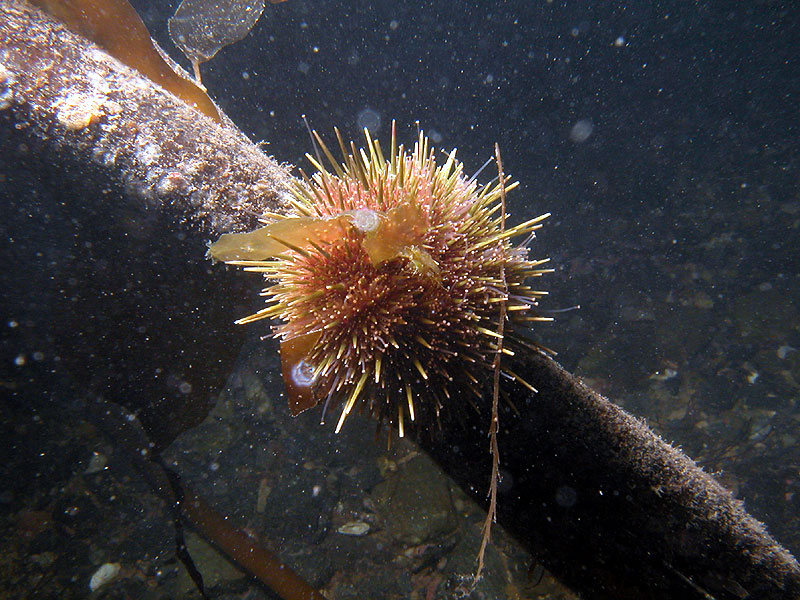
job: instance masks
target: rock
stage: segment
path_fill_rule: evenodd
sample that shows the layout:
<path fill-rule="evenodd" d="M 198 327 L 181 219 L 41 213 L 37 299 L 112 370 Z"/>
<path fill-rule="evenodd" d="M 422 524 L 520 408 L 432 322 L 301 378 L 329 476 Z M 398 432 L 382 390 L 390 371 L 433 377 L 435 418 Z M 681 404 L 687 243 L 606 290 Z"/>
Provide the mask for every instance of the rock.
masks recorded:
<path fill-rule="evenodd" d="M 90 590 L 93 592 L 115 579 L 120 570 L 120 563 L 105 563 L 93 574 L 90 580 L 89 585 Z"/>
<path fill-rule="evenodd" d="M 361 521 L 350 521 L 338 527 L 337 532 L 344 535 L 357 536 L 362 536 L 369 532 L 370 526 L 368 523 Z"/>
<path fill-rule="evenodd" d="M 451 532 L 458 525 L 447 479 L 431 460 L 421 455 L 409 461 L 375 488 L 373 494 L 388 530 L 395 539 L 409 545 L 418 545 Z"/>
<path fill-rule="evenodd" d="M 186 535 L 186 546 L 197 568 L 202 575 L 206 589 L 211 589 L 225 582 L 232 581 L 244 577 L 243 573 L 238 569 L 227 559 L 198 535 L 191 532 Z M 177 584 L 179 597 L 191 593 L 197 588 L 184 568 L 180 569 Z"/>
<path fill-rule="evenodd" d="M 787 332 L 800 326 L 800 315 L 790 299 L 773 290 L 757 290 L 736 299 L 733 305 L 732 310 L 740 335 L 745 336 L 751 336 L 759 340 L 768 340 L 781 339 Z"/>
<path fill-rule="evenodd" d="M 84 471 L 84 474 L 88 475 L 97 473 L 105 469 L 108 462 L 107 457 L 103 454 L 97 452 L 93 452 L 92 456 L 89 462 L 87 467 Z"/>

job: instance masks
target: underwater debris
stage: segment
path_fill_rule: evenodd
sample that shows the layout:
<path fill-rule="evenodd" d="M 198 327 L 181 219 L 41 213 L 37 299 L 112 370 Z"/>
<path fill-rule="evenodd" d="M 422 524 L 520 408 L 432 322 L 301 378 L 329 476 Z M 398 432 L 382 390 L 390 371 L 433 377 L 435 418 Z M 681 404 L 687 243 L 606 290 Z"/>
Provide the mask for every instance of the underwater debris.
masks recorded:
<path fill-rule="evenodd" d="M 89 586 L 92 593 L 115 579 L 119 573 L 121 567 L 119 563 L 105 563 L 97 569 L 90 579 Z"/>
<path fill-rule="evenodd" d="M 222 48 L 244 38 L 251 30 L 261 16 L 265 6 L 264 0 L 218 0 L 211 2 L 204 0 L 183 0 L 176 10 L 174 15 L 167 21 L 170 38 L 191 62 L 196 82 L 201 82 L 199 66 L 213 58 Z"/>
<path fill-rule="evenodd" d="M 484 396 L 497 352 L 513 357 L 515 348 L 531 345 L 519 334 L 532 322 L 553 319 L 529 315 L 545 292 L 529 287 L 527 280 L 549 271 L 540 267 L 547 260 L 529 260 L 526 244 L 548 213 L 502 230 L 500 195 L 516 186 L 505 181 L 481 186 L 466 177 L 454 151 L 438 166 L 426 137 L 421 132 L 412 152 L 397 145 L 394 123 L 388 160 L 366 129 L 366 148 L 358 150 L 351 142 L 349 151 L 336 130 L 344 161 L 341 165 L 316 135 L 333 173 L 309 155 L 317 173 L 294 187 L 289 215 L 265 215 L 274 222 L 251 233 L 223 235 L 208 251 L 211 257 L 263 274 L 270 283 L 263 292 L 268 306 L 236 323 L 277 318 L 274 335 L 281 339 L 283 373 L 292 412 L 296 414 L 324 401 L 323 422 L 327 411 L 342 406 L 335 430 L 339 431 L 348 415 L 356 408 L 396 427 L 402 437 L 406 421 L 439 422 L 443 408 L 462 405 Z M 502 305 L 507 311 L 506 334 L 497 334 Z M 504 376 L 519 379 L 503 365 Z M 526 243 L 513 245 L 511 239 L 522 237 Z"/>
<path fill-rule="evenodd" d="M 658 381 L 667 381 L 676 377 L 677 377 L 678 373 L 677 369 L 673 368 L 667 367 L 666 368 L 657 370 L 650 374 L 648 379 Z"/>
<path fill-rule="evenodd" d="M 370 530 L 370 526 L 368 523 L 361 521 L 351 521 L 341 525 L 337 528 L 337 532 L 344 535 L 353 536 L 362 536 L 367 534 Z"/>
<path fill-rule="evenodd" d="M 64 97 L 56 104 L 57 108 L 56 116 L 58 123 L 68 131 L 80 131 L 95 124 L 108 114 L 118 113 L 121 109 L 117 104 L 100 94 L 73 93 Z"/>

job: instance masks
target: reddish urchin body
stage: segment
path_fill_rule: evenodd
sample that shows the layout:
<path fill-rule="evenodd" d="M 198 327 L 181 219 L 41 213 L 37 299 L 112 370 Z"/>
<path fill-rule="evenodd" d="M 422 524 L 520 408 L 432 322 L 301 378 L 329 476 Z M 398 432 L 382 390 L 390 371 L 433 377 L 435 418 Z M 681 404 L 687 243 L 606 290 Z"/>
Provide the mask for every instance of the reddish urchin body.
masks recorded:
<path fill-rule="evenodd" d="M 514 333 L 527 326 L 527 321 L 544 319 L 527 314 L 543 293 L 530 287 L 527 280 L 541 275 L 543 261 L 528 260 L 527 239 L 547 215 L 505 229 L 500 200 L 505 191 L 515 187 L 506 182 L 481 187 L 465 176 L 453 153 L 439 166 L 423 134 L 411 153 L 395 145 L 394 130 L 388 160 L 367 133 L 367 150 L 347 152 L 339 139 L 346 162 L 340 166 L 323 145 L 333 173 L 311 158 L 318 172 L 296 187 L 289 216 L 269 215 L 276 221 L 252 233 L 224 235 L 210 250 L 211 256 L 264 274 L 270 285 L 264 290 L 268 306 L 238 322 L 245 323 L 264 318 L 276 318 L 275 335 L 281 339 L 283 373 L 293 414 L 324 401 L 324 411 L 338 410 L 337 432 L 353 409 L 366 411 L 382 421 L 396 424 L 402 436 L 408 420 L 438 421 L 440 414 L 483 396 L 492 377 L 492 364 L 498 349 L 498 327 L 502 303 L 507 316 L 502 351 L 510 355 L 523 341 Z M 526 238 L 520 246 L 511 242 L 516 238 Z"/>

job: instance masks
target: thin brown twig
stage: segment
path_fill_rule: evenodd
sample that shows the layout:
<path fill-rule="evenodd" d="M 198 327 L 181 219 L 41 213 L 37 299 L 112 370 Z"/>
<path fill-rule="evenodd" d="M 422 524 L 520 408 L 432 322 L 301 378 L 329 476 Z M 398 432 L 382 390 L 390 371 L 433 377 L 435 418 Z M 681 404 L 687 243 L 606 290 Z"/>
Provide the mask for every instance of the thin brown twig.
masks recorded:
<path fill-rule="evenodd" d="M 506 312 L 506 301 L 508 293 L 508 288 L 505 276 L 505 246 L 500 245 L 500 278 L 502 285 L 503 301 L 500 302 L 497 333 L 498 337 L 496 353 L 493 362 L 492 410 L 490 428 L 489 426 L 490 451 L 492 455 L 492 466 L 488 496 L 490 500 L 486 518 L 482 527 L 482 538 L 478 556 L 478 564 L 474 578 L 475 583 L 480 580 L 484 566 L 485 552 L 490 540 L 491 529 L 492 523 L 496 522 L 497 506 L 497 491 L 499 476 L 499 464 L 500 460 L 497 436 L 499 428 L 499 392 L 501 369 L 501 358 L 503 350 L 503 341 Z M 501 232 L 505 232 L 506 208 L 506 201 L 505 178 L 500 153 L 499 144 L 495 143 L 495 157 L 498 169 L 501 202 L 500 221 Z"/>

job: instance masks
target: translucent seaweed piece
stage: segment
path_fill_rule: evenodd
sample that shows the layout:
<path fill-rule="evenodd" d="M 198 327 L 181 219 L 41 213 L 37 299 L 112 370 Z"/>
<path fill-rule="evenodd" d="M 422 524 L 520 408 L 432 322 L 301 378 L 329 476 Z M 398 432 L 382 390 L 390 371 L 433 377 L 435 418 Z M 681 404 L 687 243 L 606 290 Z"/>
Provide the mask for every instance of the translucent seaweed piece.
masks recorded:
<path fill-rule="evenodd" d="M 216 260 L 227 262 L 234 261 L 261 261 L 293 248 L 311 248 L 309 241 L 318 244 L 328 244 L 340 237 L 343 232 L 342 225 L 347 223 L 344 216 L 330 219 L 321 219 L 310 217 L 296 217 L 283 219 L 253 231 L 245 233 L 224 234 L 209 248 L 208 256 Z"/>
<path fill-rule="evenodd" d="M 242 39 L 249 33 L 262 14 L 265 4 L 264 0 L 183 0 L 172 17 L 167 21 L 170 37 L 192 63 L 196 78 L 199 82 L 199 65 L 213 58 L 220 49 Z"/>
<path fill-rule="evenodd" d="M 383 213 L 369 209 L 347 210 L 333 217 L 321 218 L 304 216 L 285 218 L 253 231 L 244 233 L 223 234 L 218 241 L 211 245 L 207 254 L 210 258 L 224 262 L 247 261 L 261 261 L 292 249 L 309 249 L 314 246 L 330 244 L 340 238 L 348 226 L 354 227 L 364 235 L 362 245 L 374 266 L 404 255 L 422 272 L 437 274 L 439 269 L 431 256 L 420 247 L 429 228 L 429 220 L 419 206 L 405 203 Z"/>
<path fill-rule="evenodd" d="M 419 205 L 408 203 L 403 203 L 389 210 L 376 228 L 372 231 L 367 233 L 363 245 L 374 265 L 390 260 L 400 255 L 404 255 L 409 248 L 422 242 L 429 228 L 429 220 Z"/>

